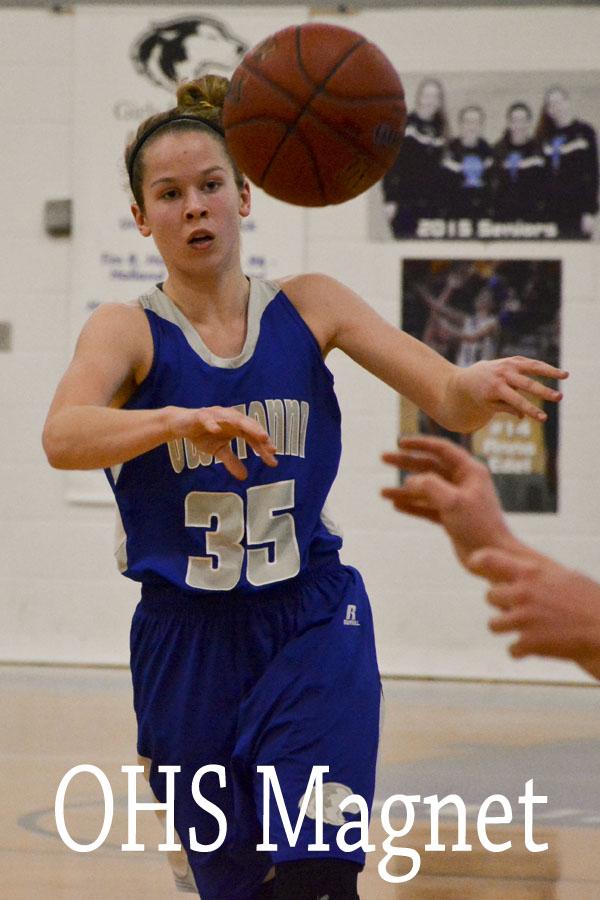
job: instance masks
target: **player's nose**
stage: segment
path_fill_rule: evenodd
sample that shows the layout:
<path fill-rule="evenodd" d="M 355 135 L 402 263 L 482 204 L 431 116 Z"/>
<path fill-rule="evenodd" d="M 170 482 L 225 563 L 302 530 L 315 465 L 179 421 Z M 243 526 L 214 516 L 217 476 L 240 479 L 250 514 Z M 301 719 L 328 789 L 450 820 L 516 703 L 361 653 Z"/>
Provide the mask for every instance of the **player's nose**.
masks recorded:
<path fill-rule="evenodd" d="M 197 218 L 201 218 L 206 216 L 208 212 L 208 206 L 206 197 L 202 191 L 194 189 L 186 193 L 185 198 L 184 214 L 187 221 Z"/>

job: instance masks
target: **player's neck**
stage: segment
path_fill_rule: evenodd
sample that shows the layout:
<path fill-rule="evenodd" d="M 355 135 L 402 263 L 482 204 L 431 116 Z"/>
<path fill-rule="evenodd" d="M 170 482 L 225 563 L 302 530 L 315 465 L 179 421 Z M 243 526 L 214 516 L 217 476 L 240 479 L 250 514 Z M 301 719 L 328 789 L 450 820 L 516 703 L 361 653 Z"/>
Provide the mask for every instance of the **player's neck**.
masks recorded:
<path fill-rule="evenodd" d="M 574 118 L 571 114 L 567 114 L 563 116 L 557 116 L 555 119 L 555 128 L 566 128 L 573 124 Z"/>
<path fill-rule="evenodd" d="M 233 270 L 216 274 L 209 273 L 191 278 L 187 275 L 176 271 L 170 273 L 164 284 L 163 290 L 185 315 L 188 319 L 198 324 L 217 320 L 225 321 L 245 315 L 249 290 L 248 280 L 239 267 Z"/>

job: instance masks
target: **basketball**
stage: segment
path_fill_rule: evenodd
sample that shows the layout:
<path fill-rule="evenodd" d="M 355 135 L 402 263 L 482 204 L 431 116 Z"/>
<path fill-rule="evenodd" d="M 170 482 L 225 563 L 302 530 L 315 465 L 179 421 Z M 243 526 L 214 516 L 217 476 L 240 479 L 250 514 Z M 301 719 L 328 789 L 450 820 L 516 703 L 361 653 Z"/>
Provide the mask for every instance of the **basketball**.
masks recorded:
<path fill-rule="evenodd" d="M 402 83 L 394 67 L 380 49 L 357 32 L 331 24 L 311 23 L 286 28 L 268 37 L 247 53 L 233 74 L 223 110 L 223 125 L 229 151 L 243 173 L 267 193 L 285 202 L 308 207 L 316 207 L 345 202 L 357 196 L 377 182 L 391 166 L 399 150 L 405 128 L 406 108 Z"/>

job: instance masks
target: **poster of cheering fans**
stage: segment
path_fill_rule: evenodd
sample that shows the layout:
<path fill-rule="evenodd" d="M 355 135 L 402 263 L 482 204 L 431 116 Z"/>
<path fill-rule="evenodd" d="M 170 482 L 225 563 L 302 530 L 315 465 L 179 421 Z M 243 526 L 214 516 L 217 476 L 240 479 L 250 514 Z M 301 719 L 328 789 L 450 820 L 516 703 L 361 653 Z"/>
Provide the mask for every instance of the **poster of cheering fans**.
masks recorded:
<path fill-rule="evenodd" d="M 600 125 L 600 71 L 526 72 L 480 72 L 462 73 L 402 73 L 409 113 L 404 141 L 395 164 L 371 195 L 369 231 L 373 240 L 433 239 L 526 240 L 600 240 L 597 129 Z"/>
<path fill-rule="evenodd" d="M 540 359 L 558 367 L 560 358 L 561 265 L 559 260 L 486 260 L 413 259 L 403 261 L 401 326 L 457 366 L 469 366 L 478 361 L 517 355 Z M 559 429 L 557 404 L 543 403 L 547 418 L 544 424 L 499 412 L 485 428 L 470 435 L 460 435 L 447 432 L 408 401 L 401 399 L 401 434 L 431 434 L 447 437 L 466 447 L 489 467 L 504 509 L 511 512 L 556 512 L 558 503 L 557 463 Z"/>
<path fill-rule="evenodd" d="M 177 84 L 210 73 L 230 76 L 247 50 L 275 30 L 306 21 L 306 7 L 296 6 L 273 8 L 256 6 L 190 7 L 165 6 L 117 8 L 79 6 L 74 17 L 75 35 L 73 186 L 74 206 L 73 267 L 69 328 L 74 342 L 89 315 L 102 301 L 131 301 L 165 278 L 164 264 L 152 241 L 139 235 L 130 211 L 131 200 L 123 158 L 125 148 L 143 119 L 174 106 Z M 243 267 L 247 274 L 265 277 L 303 269 L 303 209 L 282 204 L 255 188 L 252 192 L 252 213 L 242 224 Z M 102 472 L 67 474 L 67 497 L 74 502 L 113 502 Z"/>

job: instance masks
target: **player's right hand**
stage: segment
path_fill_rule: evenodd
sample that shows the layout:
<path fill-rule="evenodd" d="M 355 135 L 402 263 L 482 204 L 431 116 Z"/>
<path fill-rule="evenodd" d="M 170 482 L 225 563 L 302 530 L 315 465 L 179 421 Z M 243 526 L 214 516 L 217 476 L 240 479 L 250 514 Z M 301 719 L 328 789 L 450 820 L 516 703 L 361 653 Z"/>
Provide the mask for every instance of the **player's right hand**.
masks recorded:
<path fill-rule="evenodd" d="M 244 480 L 248 474 L 246 467 L 232 450 L 231 441 L 235 438 L 242 438 L 269 467 L 277 466 L 276 449 L 268 434 L 256 420 L 234 409 L 216 406 L 198 409 L 186 409 L 178 407 L 171 407 L 173 438 L 187 438 L 202 452 L 213 456 L 222 462 L 229 473 L 239 480 Z"/>

